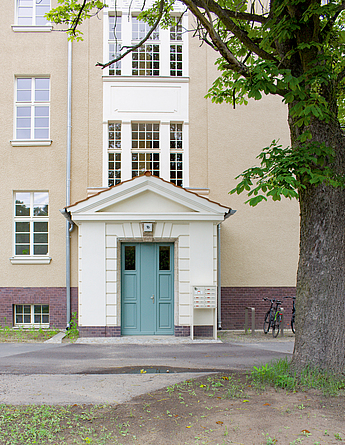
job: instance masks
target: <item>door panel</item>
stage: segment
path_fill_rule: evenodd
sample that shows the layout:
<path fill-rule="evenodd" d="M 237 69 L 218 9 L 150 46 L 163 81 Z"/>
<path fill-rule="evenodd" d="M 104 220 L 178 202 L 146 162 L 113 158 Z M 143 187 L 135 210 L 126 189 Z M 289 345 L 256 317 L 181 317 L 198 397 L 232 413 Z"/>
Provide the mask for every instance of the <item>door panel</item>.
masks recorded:
<path fill-rule="evenodd" d="M 123 335 L 174 335 L 173 312 L 173 263 L 173 243 L 139 243 L 127 244 L 123 243 L 121 250 L 121 266 L 122 270 L 121 277 L 121 323 Z"/>

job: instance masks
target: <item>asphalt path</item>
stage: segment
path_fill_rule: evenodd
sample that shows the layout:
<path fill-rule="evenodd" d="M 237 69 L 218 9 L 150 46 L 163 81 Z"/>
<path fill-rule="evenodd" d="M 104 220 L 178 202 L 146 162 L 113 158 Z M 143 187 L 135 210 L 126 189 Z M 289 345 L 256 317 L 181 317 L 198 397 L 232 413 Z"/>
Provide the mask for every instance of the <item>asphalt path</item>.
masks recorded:
<path fill-rule="evenodd" d="M 0 403 L 13 404 L 56 404 L 91 403 L 122 403 L 137 395 L 155 390 L 200 375 L 205 372 L 246 369 L 269 361 L 275 358 L 281 358 L 290 354 L 292 347 L 291 342 L 277 344 L 258 344 L 216 343 L 143 345 L 129 344 L 20 344 L 0 343 Z"/>

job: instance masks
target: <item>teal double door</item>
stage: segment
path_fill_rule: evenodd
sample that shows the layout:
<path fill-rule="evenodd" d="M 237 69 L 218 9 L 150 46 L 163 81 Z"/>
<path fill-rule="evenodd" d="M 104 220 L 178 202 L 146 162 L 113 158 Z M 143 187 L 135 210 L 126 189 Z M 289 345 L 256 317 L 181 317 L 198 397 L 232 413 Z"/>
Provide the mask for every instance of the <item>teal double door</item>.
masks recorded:
<path fill-rule="evenodd" d="M 121 328 L 122 335 L 174 335 L 174 291 L 173 287 L 174 275 L 173 267 L 174 263 L 173 243 L 122 243 L 121 250 Z"/>

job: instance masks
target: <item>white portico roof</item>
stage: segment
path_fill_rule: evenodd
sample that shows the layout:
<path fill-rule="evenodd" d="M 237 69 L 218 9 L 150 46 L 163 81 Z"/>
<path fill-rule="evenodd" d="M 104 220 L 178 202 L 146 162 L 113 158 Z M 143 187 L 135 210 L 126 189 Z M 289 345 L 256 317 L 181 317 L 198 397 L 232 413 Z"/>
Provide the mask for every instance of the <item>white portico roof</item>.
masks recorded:
<path fill-rule="evenodd" d="M 231 209 L 185 189 L 146 172 L 143 176 L 136 177 L 100 192 L 65 208 L 65 213 L 68 213 L 74 222 L 91 221 L 188 221 L 208 221 L 221 222 Z"/>

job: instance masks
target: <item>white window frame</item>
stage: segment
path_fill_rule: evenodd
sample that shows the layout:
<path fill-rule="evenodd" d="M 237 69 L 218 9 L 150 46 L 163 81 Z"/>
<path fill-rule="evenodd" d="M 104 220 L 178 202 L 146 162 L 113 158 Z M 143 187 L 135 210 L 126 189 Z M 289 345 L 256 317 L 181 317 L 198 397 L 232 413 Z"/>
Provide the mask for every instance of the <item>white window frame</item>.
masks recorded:
<path fill-rule="evenodd" d="M 13 313 L 13 323 L 15 327 L 32 328 L 32 327 L 39 328 L 49 328 L 50 324 L 50 312 L 48 304 L 14 304 Z M 48 307 L 48 323 L 35 323 L 35 306 L 40 306 L 41 308 L 40 315 L 42 316 L 43 313 L 42 310 L 43 305 Z M 17 316 L 22 314 L 28 316 L 30 313 L 30 322 L 25 322 L 24 320 L 21 322 L 17 322 Z M 17 313 L 17 306 L 23 306 L 23 312 Z M 27 311 L 29 308 L 30 312 Z M 26 313 L 24 312 L 26 309 Z"/>
<path fill-rule="evenodd" d="M 108 122 L 108 144 L 107 163 L 107 167 L 108 181 L 107 186 L 110 187 L 116 185 L 121 182 L 122 172 L 121 145 L 122 127 L 121 122 Z"/>
<path fill-rule="evenodd" d="M 29 76 L 18 76 L 15 80 L 15 94 L 14 101 L 15 99 L 14 116 L 14 139 L 10 142 L 14 146 L 39 145 L 51 145 L 50 132 L 50 76 L 37 76 L 33 77 Z M 22 117 L 18 115 L 18 111 L 22 108 L 30 109 L 30 130 L 30 137 L 22 138 L 17 138 L 17 130 L 19 130 L 18 120 Z M 36 126 L 35 113 L 40 108 L 48 108 L 48 116 L 44 116 L 42 117 L 48 119 L 48 127 L 43 127 L 44 129 L 48 128 L 48 137 L 40 138 L 35 137 L 35 131 L 40 128 Z M 18 100 L 18 84 L 21 79 L 31 80 L 31 96 L 30 100 Z M 42 79 L 49 80 L 48 96 L 48 100 L 36 100 L 36 92 L 40 91 L 36 87 L 36 79 Z"/>
<path fill-rule="evenodd" d="M 162 169 L 161 166 L 161 151 L 160 149 L 161 143 L 160 139 L 161 133 L 160 123 L 154 122 L 133 122 L 131 124 L 131 173 L 132 177 L 143 175 L 146 171 L 150 171 L 154 175 L 161 176 Z M 137 168 L 133 169 L 134 163 L 137 163 Z M 140 164 L 144 164 L 144 169 L 140 168 Z M 137 132 L 137 137 L 133 139 L 133 137 Z M 137 156 L 137 161 L 132 157 Z M 138 174 L 134 174 L 134 170 L 138 172 Z M 151 124 L 151 128 L 147 127 Z M 156 138 L 153 138 L 155 134 Z M 158 140 L 157 137 L 157 132 L 158 134 Z M 145 127 L 140 128 L 141 126 Z"/>
<path fill-rule="evenodd" d="M 122 41 L 122 15 L 108 15 L 108 48 L 109 60 L 119 56 L 121 51 L 122 45 L 121 41 Z M 121 60 L 113 64 L 108 67 L 108 74 L 111 76 L 121 76 L 122 72 Z M 114 23 L 115 28 L 111 27 L 112 23 L 112 18 L 116 18 L 116 22 L 115 20 Z M 118 20 L 119 28 L 115 25 Z M 113 71 L 113 73 L 110 72 Z"/>
<path fill-rule="evenodd" d="M 31 8 L 32 14 L 28 15 L 27 18 L 31 19 L 31 23 L 22 24 L 19 23 L 20 19 L 19 13 L 20 5 L 19 6 L 20 0 L 15 0 L 16 5 L 15 10 L 15 23 L 12 27 L 12 30 L 16 32 L 50 32 L 53 28 L 52 24 L 48 21 L 44 23 L 37 24 L 38 18 L 37 12 L 37 0 L 31 0 L 32 6 L 27 8 Z M 51 8 L 51 1 L 49 1 L 49 6 L 46 7 L 47 13 Z M 25 0 L 28 2 L 29 0 Z"/>
<path fill-rule="evenodd" d="M 13 257 L 9 258 L 12 264 L 49 264 L 51 260 L 49 253 L 49 201 L 48 204 L 48 216 L 36 216 L 33 214 L 34 206 L 34 194 L 41 193 L 47 194 L 49 199 L 49 193 L 46 191 L 14 191 L 13 208 Z M 17 241 L 16 233 L 20 234 L 21 232 L 16 231 L 16 223 L 29 223 L 29 232 L 22 232 L 29 234 L 29 242 L 22 242 L 22 245 L 27 244 L 29 245 L 29 254 L 16 254 L 16 246 L 21 244 Z M 16 215 L 16 205 L 17 195 L 22 193 L 29 194 L 30 198 L 30 202 L 29 209 L 30 207 L 29 215 L 19 216 Z M 35 243 L 34 237 L 35 233 L 39 234 L 41 232 L 34 232 L 34 224 L 38 222 L 43 222 L 48 224 L 47 232 L 42 232 L 42 234 L 47 234 L 47 243 Z M 34 254 L 34 247 L 41 244 L 43 245 L 47 244 L 47 254 Z"/>

